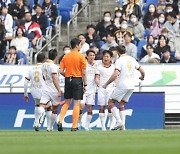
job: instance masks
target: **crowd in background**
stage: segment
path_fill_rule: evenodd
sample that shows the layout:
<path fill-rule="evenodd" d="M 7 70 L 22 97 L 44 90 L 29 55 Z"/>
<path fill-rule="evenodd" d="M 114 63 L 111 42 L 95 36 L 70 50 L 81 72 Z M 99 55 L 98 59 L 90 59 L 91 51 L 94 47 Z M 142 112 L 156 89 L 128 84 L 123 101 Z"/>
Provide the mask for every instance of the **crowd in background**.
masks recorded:
<path fill-rule="evenodd" d="M 159 0 L 157 4 L 151 3 L 145 8 L 139 0 L 127 0 L 122 6 L 118 5 L 112 10 L 105 11 L 103 15 L 103 20 L 95 25 L 87 25 L 87 32 L 84 34 L 80 34 L 76 37 L 82 41 L 82 48 L 80 52 L 85 55 L 88 49 L 93 49 L 96 53 L 96 59 L 101 60 L 102 58 L 102 52 L 105 50 L 109 50 L 118 45 L 124 45 L 126 48 L 127 54 L 135 58 L 142 63 L 175 63 L 180 61 L 180 47 L 178 43 L 180 40 L 180 18 L 178 0 Z M 31 9 L 28 0 L 16 0 L 12 4 L 10 0 L 5 1 L 1 0 L 0 3 L 1 7 L 0 24 L 0 55 L 1 63 L 8 64 L 18 64 L 18 54 L 28 55 L 27 51 L 29 47 L 35 47 L 38 39 L 44 35 L 45 35 L 46 29 L 49 23 L 53 25 L 58 15 L 57 10 L 57 6 L 50 0 L 45 0 L 40 6 L 37 0 L 35 2 L 35 6 Z M 11 53 L 11 49 L 16 50 Z M 114 17 L 110 14 L 113 13 Z M 14 27 L 18 27 L 15 30 Z M 17 56 L 14 55 L 16 52 Z"/>

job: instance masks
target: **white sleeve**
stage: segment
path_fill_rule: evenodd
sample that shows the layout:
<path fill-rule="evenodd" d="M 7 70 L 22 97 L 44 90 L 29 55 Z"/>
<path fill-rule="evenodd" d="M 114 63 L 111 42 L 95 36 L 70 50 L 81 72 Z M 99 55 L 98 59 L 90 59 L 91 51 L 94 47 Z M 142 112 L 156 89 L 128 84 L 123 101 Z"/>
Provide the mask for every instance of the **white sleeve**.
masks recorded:
<path fill-rule="evenodd" d="M 29 80 L 26 78 L 25 77 L 24 86 L 24 96 L 28 96 L 28 93 L 27 92 Z"/>

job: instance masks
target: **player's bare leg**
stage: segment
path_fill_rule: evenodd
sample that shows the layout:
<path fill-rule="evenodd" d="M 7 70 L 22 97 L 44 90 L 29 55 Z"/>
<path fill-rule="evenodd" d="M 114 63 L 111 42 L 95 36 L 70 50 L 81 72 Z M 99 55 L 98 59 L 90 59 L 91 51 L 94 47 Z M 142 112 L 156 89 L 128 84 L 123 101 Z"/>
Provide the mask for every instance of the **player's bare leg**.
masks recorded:
<path fill-rule="evenodd" d="M 106 131 L 105 122 L 105 106 L 100 106 L 99 111 L 99 119 L 100 117 L 102 131 Z"/>
<path fill-rule="evenodd" d="M 119 129 L 123 126 L 122 121 L 119 114 L 119 110 L 117 108 L 114 103 L 117 102 L 115 100 L 111 99 L 108 101 L 108 109 L 111 110 L 112 113 L 116 120 L 116 122 L 117 122 L 115 127 L 113 128 L 115 129 Z"/>
<path fill-rule="evenodd" d="M 85 130 L 90 131 L 88 130 L 92 130 L 89 128 L 90 123 L 92 119 L 92 113 L 93 105 L 87 105 L 87 114 L 86 119 Z"/>
<path fill-rule="evenodd" d="M 119 112 L 121 120 L 122 120 L 123 126 L 121 129 L 122 130 L 126 130 L 125 125 L 126 118 L 125 109 L 125 104 L 126 102 L 122 100 L 119 104 Z"/>

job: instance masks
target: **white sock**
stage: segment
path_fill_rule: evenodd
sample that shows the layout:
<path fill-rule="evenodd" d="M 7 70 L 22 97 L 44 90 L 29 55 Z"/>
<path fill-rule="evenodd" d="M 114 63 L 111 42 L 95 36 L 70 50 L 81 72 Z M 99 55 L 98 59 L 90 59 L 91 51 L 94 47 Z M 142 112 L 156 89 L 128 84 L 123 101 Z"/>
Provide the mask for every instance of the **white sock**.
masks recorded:
<path fill-rule="evenodd" d="M 125 129 L 125 125 L 126 117 L 125 110 L 121 111 L 119 113 L 121 119 L 124 126 L 124 130 Z"/>
<path fill-rule="evenodd" d="M 34 126 L 37 125 L 35 126 L 39 125 L 39 111 L 37 105 L 34 110 L 35 118 L 34 122 Z"/>
<path fill-rule="evenodd" d="M 111 110 L 111 111 L 117 122 L 117 123 L 121 123 L 122 125 L 122 121 L 119 114 L 119 109 L 118 111 L 117 107 L 114 106 Z"/>
<path fill-rule="evenodd" d="M 52 111 L 48 111 L 46 112 L 47 124 L 47 128 L 51 127 L 50 126 L 51 117 Z"/>
<path fill-rule="evenodd" d="M 109 129 L 111 130 L 114 126 L 114 117 L 112 113 L 108 113 L 109 121 Z"/>
<path fill-rule="evenodd" d="M 89 128 L 89 125 L 92 119 L 92 115 L 87 115 L 86 118 L 86 123 L 85 127 L 88 128 Z"/>
<path fill-rule="evenodd" d="M 41 107 L 35 107 L 35 123 L 39 125 L 41 125 L 39 123 L 39 119 L 43 112 L 45 112 L 45 109 L 44 108 L 40 106 Z"/>
<path fill-rule="evenodd" d="M 82 126 L 82 119 L 83 113 L 79 115 L 78 122 L 78 127 Z"/>
<path fill-rule="evenodd" d="M 50 118 L 50 122 L 48 123 L 50 123 L 47 129 L 48 130 L 53 130 L 54 123 L 56 122 L 57 118 L 57 114 L 54 114 L 52 113 Z"/>
<path fill-rule="evenodd" d="M 106 130 L 105 123 L 105 113 L 99 113 L 100 120 L 101 122 L 101 126 L 103 131 Z"/>

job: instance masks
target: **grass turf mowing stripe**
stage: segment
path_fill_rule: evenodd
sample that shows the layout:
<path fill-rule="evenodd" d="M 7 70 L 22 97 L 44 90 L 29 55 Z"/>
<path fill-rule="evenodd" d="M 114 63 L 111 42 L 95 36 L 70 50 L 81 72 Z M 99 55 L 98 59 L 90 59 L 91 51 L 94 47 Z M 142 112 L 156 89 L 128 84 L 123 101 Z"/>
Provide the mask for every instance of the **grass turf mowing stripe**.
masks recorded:
<path fill-rule="evenodd" d="M 52 132 L 47 132 L 43 130 L 39 132 L 29 131 L 14 131 L 0 130 L 0 154 L 32 154 L 41 153 L 46 154 L 53 153 L 70 154 L 68 153 L 79 154 L 83 153 L 88 154 L 100 154 L 98 153 L 107 154 L 114 154 L 118 153 L 133 154 L 139 153 L 152 154 L 167 154 L 171 153 L 176 154 L 180 153 L 180 130 L 138 130 L 116 131 L 109 131 L 103 132 L 99 130 L 91 131 L 87 132 L 85 131 L 71 132 L 68 130 L 61 132 L 54 131 Z"/>

